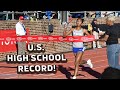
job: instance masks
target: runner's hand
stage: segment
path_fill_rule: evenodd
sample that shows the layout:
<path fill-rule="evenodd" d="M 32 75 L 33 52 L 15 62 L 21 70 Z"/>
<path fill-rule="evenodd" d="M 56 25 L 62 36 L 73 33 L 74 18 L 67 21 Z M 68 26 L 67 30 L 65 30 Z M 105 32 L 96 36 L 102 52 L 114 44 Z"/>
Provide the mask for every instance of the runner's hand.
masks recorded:
<path fill-rule="evenodd" d="M 93 41 L 99 41 L 101 39 L 96 39 Z"/>
<path fill-rule="evenodd" d="M 64 38 L 66 38 L 66 36 L 61 36 Z"/>

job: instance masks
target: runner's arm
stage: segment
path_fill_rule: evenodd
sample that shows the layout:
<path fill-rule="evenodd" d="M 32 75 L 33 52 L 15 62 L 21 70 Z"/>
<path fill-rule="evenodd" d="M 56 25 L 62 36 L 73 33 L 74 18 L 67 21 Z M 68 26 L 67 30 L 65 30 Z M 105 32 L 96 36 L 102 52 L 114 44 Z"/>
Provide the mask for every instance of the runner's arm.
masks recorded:
<path fill-rule="evenodd" d="M 66 32 L 66 30 L 64 30 L 63 35 L 64 38 L 69 35 L 71 34 L 74 29 L 72 28 L 70 31 Z"/>
<path fill-rule="evenodd" d="M 90 35 L 86 29 L 84 29 L 84 33 L 87 35 Z"/>

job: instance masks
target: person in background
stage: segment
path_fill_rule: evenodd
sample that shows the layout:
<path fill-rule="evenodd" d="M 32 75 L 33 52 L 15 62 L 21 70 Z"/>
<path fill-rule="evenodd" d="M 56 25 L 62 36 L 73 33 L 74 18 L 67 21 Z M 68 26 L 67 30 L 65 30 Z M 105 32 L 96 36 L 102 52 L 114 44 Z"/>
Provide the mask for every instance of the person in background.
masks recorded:
<path fill-rule="evenodd" d="M 88 22 L 87 29 L 89 34 L 92 35 L 92 30 L 93 30 L 90 20 L 88 20 Z M 87 48 L 92 48 L 92 42 L 87 42 Z"/>
<path fill-rule="evenodd" d="M 34 20 L 34 15 L 30 15 L 30 21 L 33 22 Z"/>
<path fill-rule="evenodd" d="M 115 15 L 116 17 L 120 17 L 120 11 L 116 11 Z"/>
<path fill-rule="evenodd" d="M 15 27 L 16 27 L 16 35 L 19 36 L 23 36 L 27 34 L 26 31 L 25 27 L 23 23 L 24 21 L 24 17 L 22 16 L 19 17 L 19 22 L 17 23 Z M 20 42 L 18 40 L 17 45 L 17 54 L 20 55 L 24 55 L 26 51 L 26 42 L 22 42 L 24 41 Z"/>
<path fill-rule="evenodd" d="M 52 14 L 52 19 L 58 19 L 57 12 L 56 12 Z"/>
<path fill-rule="evenodd" d="M 68 29 L 71 29 L 72 27 L 72 23 L 73 19 L 71 14 L 69 14 L 68 19 L 68 24 L 67 22 L 68 26 L 67 24 Z"/>
<path fill-rule="evenodd" d="M 91 22 L 90 24 L 90 19 L 88 22 L 88 31 L 92 36 L 92 32 L 93 28 Z"/>
<path fill-rule="evenodd" d="M 69 14 L 68 17 L 68 22 L 63 22 L 64 29 L 68 30 L 69 31 L 72 27 L 73 26 L 72 23 L 73 19 L 71 14 Z"/>
<path fill-rule="evenodd" d="M 89 14 L 90 18 L 95 18 L 96 13 L 94 11 L 90 11 Z"/>
<path fill-rule="evenodd" d="M 46 14 L 45 14 L 49 20 L 51 19 L 52 15 L 52 11 L 46 11 Z"/>
<path fill-rule="evenodd" d="M 25 20 L 29 20 L 30 19 L 28 14 L 25 14 L 24 17 Z"/>
<path fill-rule="evenodd" d="M 101 17 L 106 17 L 107 12 L 105 11 L 101 11 Z"/>
<path fill-rule="evenodd" d="M 101 12 L 100 11 L 96 11 L 95 14 L 96 14 L 96 18 L 102 17 L 101 16 Z"/>
<path fill-rule="evenodd" d="M 43 17 L 44 20 L 47 19 L 49 20 L 48 24 L 51 25 L 50 20 L 53 19 L 56 13 L 52 13 L 52 11 L 46 11 L 45 15 Z"/>
<path fill-rule="evenodd" d="M 106 16 L 115 16 L 115 12 L 111 11 L 107 11 Z"/>
<path fill-rule="evenodd" d="M 106 29 L 105 36 L 102 38 L 97 40 L 100 41 L 106 41 L 107 47 L 107 55 L 109 67 L 115 68 L 120 70 L 120 24 L 116 24 L 114 23 L 115 21 L 115 17 L 114 16 L 108 17 L 107 16 L 106 23 L 108 26 L 107 31 Z"/>
<path fill-rule="evenodd" d="M 93 19 L 92 23 L 91 23 L 93 31 L 93 35 L 95 36 L 95 39 L 99 39 L 99 31 L 100 31 L 97 25 L 97 19 Z M 97 48 L 102 48 L 99 41 L 95 42 L 97 41 L 93 41 L 93 46 L 94 50 L 97 46 Z"/>

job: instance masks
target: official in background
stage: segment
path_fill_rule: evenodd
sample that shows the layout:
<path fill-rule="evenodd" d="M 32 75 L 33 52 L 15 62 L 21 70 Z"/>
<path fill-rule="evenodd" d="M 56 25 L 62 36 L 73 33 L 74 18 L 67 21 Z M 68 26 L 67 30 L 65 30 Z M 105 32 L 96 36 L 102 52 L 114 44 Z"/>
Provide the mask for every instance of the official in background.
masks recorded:
<path fill-rule="evenodd" d="M 19 21 L 16 25 L 16 35 L 18 36 L 22 36 L 26 35 L 26 31 L 25 27 L 23 23 L 24 22 L 24 18 L 25 17 L 21 16 L 19 17 Z M 24 55 L 26 51 L 26 42 L 17 42 L 17 54 L 20 55 Z"/>
<path fill-rule="evenodd" d="M 101 39 L 98 40 L 102 41 L 106 41 L 107 47 L 107 51 L 108 63 L 110 67 L 115 68 L 120 70 L 120 24 L 116 24 L 114 23 L 115 19 L 115 17 L 113 16 L 109 17 L 107 17 L 106 22 L 106 23 L 108 26 L 108 28 L 105 33 L 105 37 Z"/>

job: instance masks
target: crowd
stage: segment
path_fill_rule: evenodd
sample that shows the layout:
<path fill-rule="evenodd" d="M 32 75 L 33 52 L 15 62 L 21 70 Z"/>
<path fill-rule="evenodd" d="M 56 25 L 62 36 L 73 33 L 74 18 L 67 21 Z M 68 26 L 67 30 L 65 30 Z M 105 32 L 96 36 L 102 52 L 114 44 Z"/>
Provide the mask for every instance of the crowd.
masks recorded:
<path fill-rule="evenodd" d="M 97 18 L 109 16 L 109 15 L 119 17 L 120 15 L 120 11 L 86 11 L 86 15 L 85 12 L 78 13 L 74 13 L 72 14 L 74 18 L 80 17 L 81 18 L 87 17 L 88 18 Z"/>
<path fill-rule="evenodd" d="M 25 20 L 37 21 L 39 19 L 46 19 L 50 20 L 54 18 L 56 18 L 57 14 L 57 12 L 53 13 L 52 11 L 47 11 L 43 14 L 45 15 L 39 14 L 39 15 L 38 19 L 35 15 L 32 14 L 32 15 L 25 14 L 24 17 Z"/>

